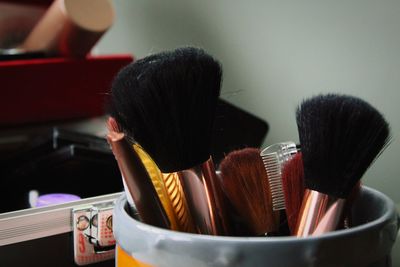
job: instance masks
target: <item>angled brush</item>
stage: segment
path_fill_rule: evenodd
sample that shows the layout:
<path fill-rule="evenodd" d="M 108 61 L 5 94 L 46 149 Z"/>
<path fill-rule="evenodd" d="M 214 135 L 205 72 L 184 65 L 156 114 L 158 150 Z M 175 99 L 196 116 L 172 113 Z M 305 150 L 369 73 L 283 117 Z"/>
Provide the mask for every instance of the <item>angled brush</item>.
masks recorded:
<path fill-rule="evenodd" d="M 194 222 L 202 229 L 206 229 L 204 234 L 224 234 L 226 227 L 224 219 L 224 211 L 220 197 L 222 192 L 217 183 L 213 164 L 210 155 L 210 142 L 215 113 L 216 105 L 220 91 L 222 71 L 219 63 L 213 58 L 202 50 L 188 47 L 152 55 L 132 63 L 121 70 L 116 77 L 112 86 L 110 112 L 127 134 L 147 152 L 163 173 L 170 173 L 177 172 L 182 182 L 183 190 L 186 191 L 185 185 L 196 179 L 202 184 L 203 189 L 199 189 L 200 194 L 206 194 L 207 213 L 201 214 L 202 220 Z M 186 194 L 187 202 L 191 201 L 190 196 Z M 198 210 L 191 210 L 192 216 L 197 217 L 193 213 Z"/>
<path fill-rule="evenodd" d="M 247 148 L 231 152 L 220 162 L 221 180 L 224 191 L 237 212 L 252 231 L 254 235 L 261 236 L 277 232 L 279 227 L 279 212 L 274 212 L 272 208 L 272 197 L 269 188 L 267 175 L 260 154 L 260 150 L 256 148 Z"/>
<path fill-rule="evenodd" d="M 389 138 L 389 126 L 380 112 L 366 102 L 358 98 L 344 95 L 329 94 L 321 95 L 306 100 L 298 107 L 296 117 L 298 127 L 303 159 L 306 188 L 296 230 L 296 236 L 318 235 L 330 231 L 335 230 L 342 219 L 345 205 L 345 200 L 371 164 L 387 145 Z"/>

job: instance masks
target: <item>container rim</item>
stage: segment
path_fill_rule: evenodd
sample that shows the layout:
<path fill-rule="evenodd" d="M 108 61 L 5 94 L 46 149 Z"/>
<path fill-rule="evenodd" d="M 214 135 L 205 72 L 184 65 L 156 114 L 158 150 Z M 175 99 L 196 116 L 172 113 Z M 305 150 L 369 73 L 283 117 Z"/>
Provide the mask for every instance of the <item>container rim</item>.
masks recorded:
<path fill-rule="evenodd" d="M 300 238 L 293 236 L 269 237 L 247 237 L 225 236 L 217 236 L 202 234 L 187 233 L 158 227 L 146 224 L 130 216 L 125 209 L 126 204 L 127 202 L 125 194 L 121 195 L 116 201 L 116 204 L 114 209 L 114 213 L 118 213 L 118 217 L 122 217 L 122 219 L 131 224 L 134 224 L 138 228 L 144 232 L 148 232 L 152 234 L 167 236 L 173 234 L 175 238 L 188 238 L 202 240 L 209 240 L 225 242 L 233 242 L 237 243 L 246 242 L 305 242 L 309 242 L 313 240 L 328 240 L 333 238 L 337 238 L 341 236 L 357 235 L 365 231 L 369 231 L 372 228 L 378 228 L 389 221 L 397 219 L 397 229 L 399 229 L 399 218 L 393 202 L 389 197 L 379 191 L 366 186 L 362 186 L 362 190 L 364 190 L 368 193 L 372 193 L 380 198 L 380 199 L 385 205 L 385 212 L 376 219 L 361 225 L 355 226 L 349 229 L 343 229 L 323 234 L 323 235 L 312 237 L 313 236 Z"/>

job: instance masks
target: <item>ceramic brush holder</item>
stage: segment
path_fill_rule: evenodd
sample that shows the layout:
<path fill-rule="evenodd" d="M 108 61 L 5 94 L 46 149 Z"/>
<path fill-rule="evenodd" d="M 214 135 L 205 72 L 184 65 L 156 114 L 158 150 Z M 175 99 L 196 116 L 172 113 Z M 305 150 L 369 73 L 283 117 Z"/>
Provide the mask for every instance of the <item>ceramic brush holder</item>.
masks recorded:
<path fill-rule="evenodd" d="M 118 200 L 114 209 L 114 233 L 118 246 L 116 260 L 116 267 L 150 266 L 171 267 L 189 266 L 193 267 L 208 266 L 240 266 L 244 267 L 251 266 L 298 267 L 307 266 L 330 267 L 391 267 L 391 250 L 396 238 L 400 222 L 393 203 L 388 197 L 377 191 L 364 186 L 352 208 L 353 224 L 351 228 L 327 233 L 321 236 L 301 238 L 291 237 L 225 237 L 183 233 L 159 228 L 145 224 L 130 216 L 126 211 L 127 201 L 123 196 Z"/>

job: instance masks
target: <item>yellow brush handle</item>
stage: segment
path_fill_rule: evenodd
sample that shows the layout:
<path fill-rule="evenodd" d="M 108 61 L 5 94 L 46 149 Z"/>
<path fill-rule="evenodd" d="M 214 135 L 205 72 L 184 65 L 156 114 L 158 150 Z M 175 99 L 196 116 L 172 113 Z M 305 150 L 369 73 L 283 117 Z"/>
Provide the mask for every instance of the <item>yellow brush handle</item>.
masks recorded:
<path fill-rule="evenodd" d="M 154 187 L 156 191 L 170 222 L 171 228 L 173 230 L 181 230 L 179 227 L 177 217 L 172 205 L 172 203 L 163 179 L 163 175 L 155 163 L 147 153 L 143 149 L 140 145 L 134 143 L 133 147 L 136 153 L 137 153 L 146 169 L 152 181 Z"/>
<path fill-rule="evenodd" d="M 139 144 L 133 144 L 134 149 L 139 156 L 151 178 L 157 193 L 171 223 L 171 229 L 186 232 L 194 233 L 195 229 L 184 193 L 177 173 L 171 173 L 163 174 L 159 169 L 155 162 L 152 159 Z"/>
<path fill-rule="evenodd" d="M 179 178 L 177 172 L 171 173 L 163 174 L 163 178 L 174 210 L 177 217 L 179 226 L 181 231 L 192 233 L 195 233 L 196 231 L 188 206 Z"/>

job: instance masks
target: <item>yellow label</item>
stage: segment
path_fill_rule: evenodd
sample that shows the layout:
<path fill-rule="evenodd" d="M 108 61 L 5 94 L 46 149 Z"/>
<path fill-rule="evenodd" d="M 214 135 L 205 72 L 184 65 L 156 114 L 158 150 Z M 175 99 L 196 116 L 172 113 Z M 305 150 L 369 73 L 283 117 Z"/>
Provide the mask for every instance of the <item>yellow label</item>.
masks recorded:
<path fill-rule="evenodd" d="M 117 247 L 116 256 L 116 267 L 152 267 L 152 266 L 141 262 L 137 260 L 132 257 L 127 253 L 119 246 L 115 246 Z"/>

